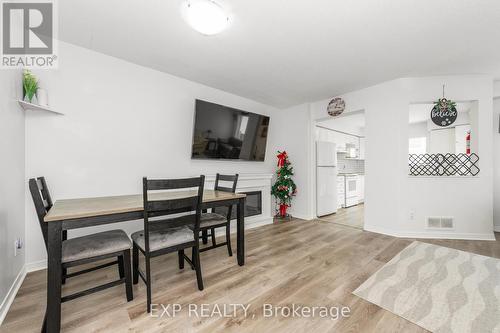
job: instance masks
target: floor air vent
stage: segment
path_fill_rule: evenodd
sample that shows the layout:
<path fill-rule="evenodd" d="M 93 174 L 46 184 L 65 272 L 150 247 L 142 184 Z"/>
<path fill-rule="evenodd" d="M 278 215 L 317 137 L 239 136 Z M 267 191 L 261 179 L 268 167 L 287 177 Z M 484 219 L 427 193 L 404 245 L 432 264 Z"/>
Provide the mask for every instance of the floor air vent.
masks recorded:
<path fill-rule="evenodd" d="M 454 221 L 452 217 L 428 217 L 427 220 L 427 228 L 434 229 L 453 229 L 454 225 Z"/>

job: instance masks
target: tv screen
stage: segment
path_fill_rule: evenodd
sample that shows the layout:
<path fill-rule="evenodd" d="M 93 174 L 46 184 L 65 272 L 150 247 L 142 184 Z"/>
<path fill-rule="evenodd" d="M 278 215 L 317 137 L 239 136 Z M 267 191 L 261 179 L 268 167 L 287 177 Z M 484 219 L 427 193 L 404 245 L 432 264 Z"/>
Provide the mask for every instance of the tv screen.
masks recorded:
<path fill-rule="evenodd" d="M 217 159 L 234 160 L 257 161 L 264 161 L 265 155 L 269 122 L 269 117 L 228 107 L 201 100 L 196 100 L 192 152 L 192 159 Z"/>

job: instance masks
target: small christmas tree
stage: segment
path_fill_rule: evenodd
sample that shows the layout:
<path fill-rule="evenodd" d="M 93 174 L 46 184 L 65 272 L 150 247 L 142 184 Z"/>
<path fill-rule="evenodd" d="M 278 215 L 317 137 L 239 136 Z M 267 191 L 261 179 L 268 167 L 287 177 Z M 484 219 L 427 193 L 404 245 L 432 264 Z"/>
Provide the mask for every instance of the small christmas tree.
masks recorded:
<path fill-rule="evenodd" d="M 276 172 L 277 178 L 272 188 L 271 193 L 276 199 L 279 204 L 279 211 L 278 216 L 283 218 L 287 216 L 287 208 L 291 206 L 292 197 L 296 195 L 297 191 L 296 185 L 292 179 L 293 174 L 293 168 L 290 163 L 286 151 L 281 152 L 279 150 L 277 155 L 278 161 L 278 168 Z"/>

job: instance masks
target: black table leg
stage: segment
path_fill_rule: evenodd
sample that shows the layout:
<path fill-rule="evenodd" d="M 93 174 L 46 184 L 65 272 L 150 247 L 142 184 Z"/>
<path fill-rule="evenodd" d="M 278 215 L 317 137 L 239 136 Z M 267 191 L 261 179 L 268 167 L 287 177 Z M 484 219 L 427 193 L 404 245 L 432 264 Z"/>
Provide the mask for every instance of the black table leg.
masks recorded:
<path fill-rule="evenodd" d="M 62 255 L 62 223 L 59 221 L 48 222 L 48 263 L 47 286 L 46 332 L 52 333 L 60 332 L 61 316 L 61 293 L 62 271 L 61 259 Z"/>
<path fill-rule="evenodd" d="M 238 264 L 242 267 L 245 263 L 245 255 L 244 242 L 245 244 L 244 235 L 244 208 L 245 198 L 241 198 L 238 200 L 237 211 L 237 256 Z"/>
<path fill-rule="evenodd" d="M 203 244 L 207 244 L 208 242 L 208 232 L 207 230 L 203 230 L 202 233 L 202 242 Z"/>
<path fill-rule="evenodd" d="M 44 318 L 41 331 L 42 333 L 46 333 L 47 331 L 46 323 L 47 309 L 44 316 Z"/>

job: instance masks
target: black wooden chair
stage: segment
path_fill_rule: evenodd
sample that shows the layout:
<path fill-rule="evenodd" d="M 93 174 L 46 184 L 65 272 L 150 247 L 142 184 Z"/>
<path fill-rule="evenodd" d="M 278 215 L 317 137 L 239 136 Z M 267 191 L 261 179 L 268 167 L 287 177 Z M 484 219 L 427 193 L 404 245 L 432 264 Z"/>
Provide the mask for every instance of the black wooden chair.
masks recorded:
<path fill-rule="evenodd" d="M 160 180 L 149 180 L 143 177 L 144 225 L 144 230 L 139 231 L 132 234 L 133 246 L 133 283 L 137 284 L 140 276 L 147 288 L 147 312 L 151 312 L 151 272 L 150 265 L 151 258 L 173 252 L 178 252 L 179 268 L 184 269 L 184 259 L 196 270 L 197 282 L 199 290 L 203 290 L 203 285 L 199 253 L 199 245 L 194 236 L 199 234 L 199 228 L 205 176 L 193 178 Z M 193 192 L 193 196 L 184 196 L 176 197 L 173 191 L 165 192 L 165 199 L 161 199 L 161 195 L 158 191 L 189 189 L 197 188 L 197 191 Z M 192 213 L 184 216 L 158 220 L 149 219 L 156 217 L 184 213 Z M 145 273 L 139 269 L 139 251 L 145 256 Z M 192 248 L 192 261 L 183 253 L 186 248 Z M 167 197 L 167 193 L 172 194 L 172 198 Z"/>
<path fill-rule="evenodd" d="M 202 252 L 223 246 L 227 246 L 229 256 L 232 256 L 231 242 L 230 237 L 230 225 L 232 210 L 232 205 L 213 208 L 211 213 L 202 212 L 200 223 L 201 238 L 206 245 L 208 236 L 210 236 L 212 245 L 207 247 L 201 248 L 199 252 Z M 232 175 L 222 175 L 217 173 L 215 183 L 214 190 L 219 191 L 235 193 L 236 188 L 239 175 L 238 174 Z M 217 245 L 215 237 L 215 228 L 226 227 L 226 241 Z M 232 182 L 230 187 L 221 186 L 219 181 Z M 210 234 L 207 233 L 210 229 Z"/>
<path fill-rule="evenodd" d="M 131 266 L 130 254 L 131 242 L 126 233 L 121 230 L 115 230 L 107 231 L 75 238 L 67 239 L 67 230 L 63 231 L 62 254 L 62 268 L 63 274 L 61 277 L 63 285 L 67 278 L 71 278 L 83 274 L 114 265 L 118 265 L 119 279 L 102 285 L 62 297 L 60 302 L 65 302 L 83 296 L 125 283 L 126 294 L 127 302 L 133 299 Z M 29 180 L 29 187 L 36 210 L 46 248 L 48 247 L 48 224 L 43 220 L 53 204 L 44 176 L 38 178 L 33 178 Z M 108 258 L 117 258 L 117 260 L 75 272 L 67 273 L 68 268 L 99 261 Z"/>

